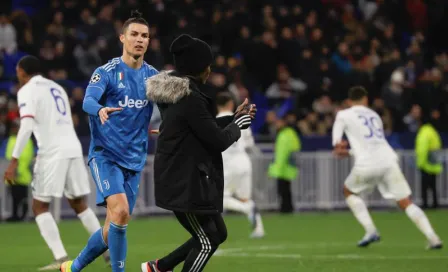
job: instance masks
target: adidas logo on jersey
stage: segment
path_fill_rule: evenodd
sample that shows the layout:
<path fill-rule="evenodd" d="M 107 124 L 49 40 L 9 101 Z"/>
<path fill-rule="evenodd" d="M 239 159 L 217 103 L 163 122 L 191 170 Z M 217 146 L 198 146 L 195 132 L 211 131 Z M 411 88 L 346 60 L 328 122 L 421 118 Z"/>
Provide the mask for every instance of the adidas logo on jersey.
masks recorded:
<path fill-rule="evenodd" d="M 126 88 L 122 82 L 120 82 L 118 86 L 119 90 L 120 89 Z"/>
<path fill-rule="evenodd" d="M 130 98 L 126 95 L 125 97 L 125 101 L 119 101 L 119 106 L 121 107 L 125 107 L 134 108 L 132 107 L 138 108 L 142 108 L 147 106 L 149 102 L 145 99 L 146 100 L 138 100 L 140 99 L 135 100 Z"/>

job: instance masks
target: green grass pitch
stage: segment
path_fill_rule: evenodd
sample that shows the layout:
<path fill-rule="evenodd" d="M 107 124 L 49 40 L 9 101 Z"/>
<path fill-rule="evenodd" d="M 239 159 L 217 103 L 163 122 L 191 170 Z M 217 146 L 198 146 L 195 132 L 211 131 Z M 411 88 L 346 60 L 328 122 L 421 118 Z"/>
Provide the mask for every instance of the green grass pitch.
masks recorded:
<path fill-rule="evenodd" d="M 448 250 L 427 251 L 424 237 L 403 213 L 396 211 L 379 211 L 371 213 L 382 236 L 382 241 L 364 249 L 358 249 L 355 245 L 364 232 L 349 212 L 309 213 L 300 213 L 293 215 L 265 214 L 264 221 L 267 235 L 264 239 L 254 240 L 248 238 L 250 231 L 245 216 L 229 215 L 225 217 L 230 237 L 211 260 L 205 270 L 216 272 L 262 271 L 311 272 L 323 271 L 328 272 L 426 272 L 437 272 L 448 271 Z M 188 238 L 188 235 L 172 217 L 148 217 L 131 221 L 128 228 L 128 248 L 127 271 L 135 272 L 140 271 L 140 262 L 160 257 Z M 35 224 L 32 222 L 19 224 L 0 224 L 0 271 L 10 272 L 19 272 L 36 271 L 38 267 L 48 264 L 52 259 L 51 253 L 44 243 Z M 78 220 L 68 220 L 59 223 L 62 239 L 71 258 L 75 257 L 86 243 L 88 235 Z M 426 212 L 434 227 L 444 241 L 448 241 L 448 210 Z M 98 272 L 107 271 L 101 257 L 84 271 Z M 180 271 L 182 267 L 177 267 L 175 271 Z"/>

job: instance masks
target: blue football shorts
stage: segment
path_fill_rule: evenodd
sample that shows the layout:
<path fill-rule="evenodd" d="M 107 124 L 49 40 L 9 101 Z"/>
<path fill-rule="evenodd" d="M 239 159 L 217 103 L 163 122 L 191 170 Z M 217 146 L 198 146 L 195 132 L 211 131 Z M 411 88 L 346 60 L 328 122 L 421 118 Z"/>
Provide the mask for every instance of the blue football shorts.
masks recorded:
<path fill-rule="evenodd" d="M 106 200 L 109 196 L 122 193 L 126 194 L 129 205 L 129 211 L 131 215 L 135 205 L 138 194 L 141 173 L 124 168 L 109 159 L 101 157 L 95 157 L 90 160 L 89 163 L 90 170 L 96 185 L 96 202 L 98 206 L 107 206 Z"/>

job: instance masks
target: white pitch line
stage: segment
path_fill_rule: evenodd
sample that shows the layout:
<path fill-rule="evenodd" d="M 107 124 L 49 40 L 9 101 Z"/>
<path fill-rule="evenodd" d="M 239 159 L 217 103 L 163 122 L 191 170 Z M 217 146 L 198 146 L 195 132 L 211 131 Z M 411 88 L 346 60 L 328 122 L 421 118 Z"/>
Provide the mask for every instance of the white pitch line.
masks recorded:
<path fill-rule="evenodd" d="M 218 254 L 227 253 L 247 251 L 266 251 L 284 249 L 306 249 L 327 248 L 350 247 L 356 248 L 356 243 L 333 243 L 317 242 L 319 243 L 305 244 L 290 244 L 270 245 L 266 245 L 243 247 L 239 247 L 218 249 L 215 254 L 220 255 Z M 392 248 L 415 247 L 420 245 L 416 243 L 399 243 L 401 244 L 381 243 L 376 246 L 380 246 L 384 248 Z M 425 244 L 422 243 L 421 247 L 424 248 Z"/>
<path fill-rule="evenodd" d="M 354 243 L 314 243 L 312 244 L 295 244 L 265 245 L 245 247 L 227 248 L 217 250 L 214 255 L 224 257 L 242 257 L 265 258 L 278 258 L 301 259 L 337 260 L 335 259 L 346 260 L 441 260 L 448 259 L 448 256 L 434 256 L 429 255 L 425 256 L 419 255 L 414 256 L 410 255 L 400 256 L 370 255 L 348 254 L 339 254 L 329 255 L 315 254 L 311 255 L 280 253 L 275 252 L 276 250 L 289 249 L 302 249 L 325 248 L 331 248 L 352 246 L 355 248 Z M 412 244 L 389 244 L 377 245 L 383 247 L 392 248 L 413 247 L 418 245 L 414 243 Z M 266 251 L 275 251 L 268 253 Z"/>

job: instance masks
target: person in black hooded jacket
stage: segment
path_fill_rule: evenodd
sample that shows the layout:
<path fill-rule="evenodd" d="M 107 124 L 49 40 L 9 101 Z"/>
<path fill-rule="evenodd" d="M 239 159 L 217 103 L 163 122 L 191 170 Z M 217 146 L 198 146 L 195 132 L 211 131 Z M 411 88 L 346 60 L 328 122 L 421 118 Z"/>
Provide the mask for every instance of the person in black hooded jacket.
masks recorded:
<path fill-rule="evenodd" d="M 209 75 L 213 57 L 210 46 L 201 40 L 184 34 L 176 38 L 169 49 L 174 56 L 175 71 L 165 71 L 147 80 L 147 98 L 157 104 L 163 121 L 160 126 L 154 165 L 154 175 L 156 206 L 173 211 L 177 219 L 193 237 L 164 258 L 143 263 L 141 267 L 144 272 L 172 271 L 180 262 L 185 261 L 183 271 L 202 271 L 208 261 L 220 244 L 226 240 L 227 230 L 221 214 L 223 210 L 223 169 L 221 153 L 239 139 L 241 134 L 240 129 L 248 129 L 255 114 L 255 105 L 248 105 L 246 100 L 231 117 L 215 119 L 216 109 L 214 100 L 208 92 L 205 83 Z"/>

